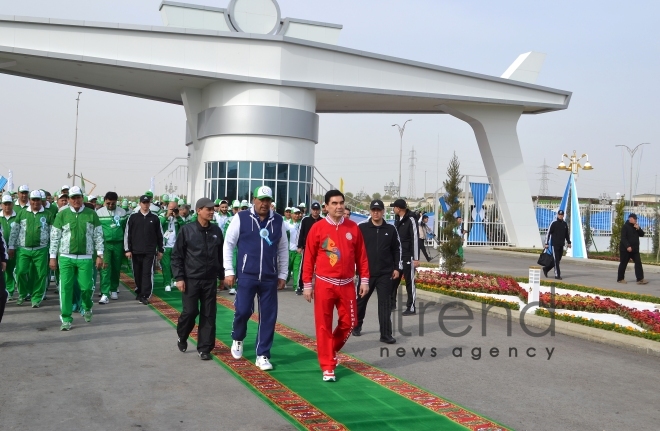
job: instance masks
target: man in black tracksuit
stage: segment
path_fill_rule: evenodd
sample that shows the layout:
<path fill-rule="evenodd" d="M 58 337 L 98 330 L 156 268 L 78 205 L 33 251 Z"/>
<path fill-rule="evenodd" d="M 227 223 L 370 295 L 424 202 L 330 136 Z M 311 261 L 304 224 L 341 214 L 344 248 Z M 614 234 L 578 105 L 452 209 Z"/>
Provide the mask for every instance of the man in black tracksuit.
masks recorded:
<path fill-rule="evenodd" d="M 297 245 L 298 251 L 302 256 L 301 263 L 301 268 L 303 268 L 304 252 L 307 236 L 313 225 L 324 219 L 320 216 L 321 208 L 319 202 L 314 202 L 311 206 L 311 214 L 303 218 L 301 222 Z M 300 277 L 299 284 L 296 291 L 296 295 L 302 295 L 303 287 L 302 277 Z"/>
<path fill-rule="evenodd" d="M 415 270 L 419 265 L 418 253 L 419 253 L 417 221 L 413 216 L 412 212 L 408 210 L 406 201 L 402 199 L 398 199 L 391 205 L 394 207 L 395 219 L 395 226 L 398 232 L 402 248 L 401 257 L 403 265 L 402 272 L 397 278 L 392 281 L 391 299 L 392 309 L 396 309 L 396 298 L 402 275 L 405 278 L 407 298 L 406 310 L 401 314 L 405 316 L 416 314 L 416 288 L 414 282 Z"/>
<path fill-rule="evenodd" d="M 631 213 L 627 221 L 623 226 L 621 231 L 620 250 L 620 265 L 619 265 L 617 282 L 625 284 L 625 273 L 629 260 L 633 259 L 635 267 L 635 272 L 637 283 L 641 285 L 649 283 L 644 278 L 644 274 L 639 249 L 640 242 L 639 238 L 644 236 L 644 232 L 637 222 L 637 214 Z"/>
<path fill-rule="evenodd" d="M 380 341 L 391 345 L 397 341 L 392 337 L 391 306 L 391 299 L 392 279 L 399 279 L 402 268 L 401 253 L 401 245 L 396 228 L 383 220 L 384 206 L 383 201 L 375 200 L 370 203 L 371 219 L 359 224 L 364 240 L 369 266 L 369 290 L 367 294 L 358 298 L 358 322 L 352 333 L 355 336 L 360 336 L 368 301 L 375 289 L 378 297 L 378 314 L 380 330 Z"/>
<path fill-rule="evenodd" d="M 136 288 L 136 299 L 147 306 L 153 289 L 153 278 L 154 260 L 156 256 L 161 259 L 164 251 L 163 244 L 163 234 L 158 216 L 150 211 L 151 200 L 148 195 L 141 195 L 140 200 L 140 209 L 129 217 L 125 232 L 124 246 L 127 258 L 131 259 Z"/>
<path fill-rule="evenodd" d="M 200 198 L 196 204 L 197 221 L 182 226 L 178 235 L 172 251 L 171 260 L 172 274 L 176 281 L 176 286 L 182 293 L 183 311 L 179 317 L 177 326 L 178 346 L 181 352 L 185 352 L 187 348 L 187 340 L 195 324 L 195 319 L 199 314 L 198 340 L 197 349 L 201 360 L 211 360 L 210 354 L 215 345 L 217 303 L 216 302 L 218 280 L 222 283 L 225 277 L 223 262 L 223 245 L 224 241 L 222 230 L 216 225 L 211 223 L 214 217 L 214 202 L 207 198 Z"/>
<path fill-rule="evenodd" d="M 550 269 L 554 267 L 555 279 L 562 279 L 561 275 L 560 264 L 563 254 L 564 245 L 567 243 L 570 249 L 571 244 L 569 228 L 567 224 L 564 220 L 564 210 L 559 210 L 557 214 L 557 219 L 550 224 L 547 234 L 544 248 L 552 247 L 554 262 L 553 266 L 547 266 L 543 268 L 544 273 L 547 278 Z"/>

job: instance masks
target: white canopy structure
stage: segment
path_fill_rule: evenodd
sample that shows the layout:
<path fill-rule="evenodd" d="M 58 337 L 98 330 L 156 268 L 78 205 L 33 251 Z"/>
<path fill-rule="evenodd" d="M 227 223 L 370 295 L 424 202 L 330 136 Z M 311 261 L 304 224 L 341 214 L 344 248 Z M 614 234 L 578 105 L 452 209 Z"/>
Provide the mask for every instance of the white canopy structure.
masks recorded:
<path fill-rule="evenodd" d="M 534 84 L 545 55 L 536 53 L 523 54 L 500 78 L 335 46 L 342 26 L 282 17 L 276 0 L 232 0 L 227 9 L 165 1 L 160 5 L 164 26 L 147 26 L 0 15 L 0 73 L 53 82 L 182 105 L 186 112 L 189 161 L 189 200 L 204 196 L 247 200 L 254 185 L 266 182 L 274 187 L 277 203 L 283 207 L 310 201 L 312 168 L 318 136 L 318 113 L 413 113 L 448 114 L 465 121 L 473 128 L 488 176 L 492 179 L 511 243 L 524 247 L 541 245 L 516 129 L 519 116 L 567 109 L 572 93 Z"/>

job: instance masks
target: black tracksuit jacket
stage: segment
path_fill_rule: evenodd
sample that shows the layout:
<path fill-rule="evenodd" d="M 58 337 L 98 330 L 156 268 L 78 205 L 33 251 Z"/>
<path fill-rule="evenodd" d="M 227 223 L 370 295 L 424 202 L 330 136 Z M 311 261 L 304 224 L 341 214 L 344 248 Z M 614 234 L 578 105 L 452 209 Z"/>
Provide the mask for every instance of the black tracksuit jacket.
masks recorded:
<path fill-rule="evenodd" d="M 401 245 L 397 231 L 395 227 L 384 222 L 379 226 L 374 225 L 371 219 L 370 219 L 358 225 L 362 233 L 367 254 L 369 267 L 370 277 L 377 277 L 383 275 L 391 275 L 395 269 L 399 271 L 403 270 L 401 258 Z"/>
<path fill-rule="evenodd" d="M 306 243 L 306 239 L 309 232 L 314 224 L 324 219 L 320 215 L 319 218 L 315 219 L 310 215 L 303 218 L 301 222 L 300 230 L 299 234 L 297 247 L 304 250 Z"/>
<path fill-rule="evenodd" d="M 634 225 L 627 221 L 622 228 L 621 232 L 620 249 L 621 251 L 625 250 L 626 252 L 628 247 L 631 247 L 633 253 L 639 253 L 639 248 L 640 242 L 639 238 L 645 235 L 644 231 L 640 228 L 641 229 L 635 229 Z"/>
<path fill-rule="evenodd" d="M 396 216 L 395 221 L 395 225 L 398 232 L 402 250 L 401 257 L 403 261 L 407 261 L 411 259 L 415 261 L 419 260 L 419 249 L 418 244 L 419 238 L 416 219 L 413 216 L 410 210 L 406 210 L 406 212 L 402 217 Z"/>
<path fill-rule="evenodd" d="M 548 230 L 547 236 L 545 241 L 546 245 L 551 245 L 554 247 L 564 247 L 565 243 L 571 244 L 570 237 L 569 228 L 565 220 L 556 219 L 556 220 L 552 222 Z M 551 240 L 552 244 L 549 243 Z"/>
<path fill-rule="evenodd" d="M 172 250 L 171 263 L 172 275 L 178 281 L 192 279 L 208 280 L 213 279 L 225 279 L 225 273 L 223 263 L 223 250 L 224 238 L 221 229 L 216 225 L 211 223 L 205 228 L 196 220 L 195 222 L 184 225 L 179 232 Z"/>
<path fill-rule="evenodd" d="M 127 222 L 125 234 L 125 251 L 137 254 L 157 254 L 155 252 L 164 253 L 163 242 L 163 235 L 160 220 L 154 213 L 150 212 L 145 215 L 138 211 L 130 216 Z"/>

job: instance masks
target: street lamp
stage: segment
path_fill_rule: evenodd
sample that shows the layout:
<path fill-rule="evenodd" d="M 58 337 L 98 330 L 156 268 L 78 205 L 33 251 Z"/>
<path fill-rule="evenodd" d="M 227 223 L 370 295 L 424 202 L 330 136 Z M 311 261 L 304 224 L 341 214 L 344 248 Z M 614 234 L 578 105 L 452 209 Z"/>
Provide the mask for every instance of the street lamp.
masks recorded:
<path fill-rule="evenodd" d="M 641 143 L 632 149 L 625 145 L 617 145 L 614 147 L 622 147 L 626 149 L 630 155 L 631 159 L 630 174 L 630 183 L 629 187 L 630 191 L 630 195 L 629 199 L 630 201 L 630 205 L 633 206 L 632 185 L 633 160 L 634 155 L 639 148 L 644 145 L 649 145 L 649 143 Z"/>
<path fill-rule="evenodd" d="M 407 122 L 413 121 L 410 119 L 405 122 L 403 126 L 399 126 L 398 124 L 393 124 L 392 127 L 397 127 L 399 131 L 400 135 L 400 162 L 399 171 L 398 188 L 398 193 L 400 198 L 401 194 L 401 184 L 402 162 L 402 142 L 403 136 Z"/>
<path fill-rule="evenodd" d="M 559 170 L 563 170 L 571 172 L 577 177 L 579 173 L 579 169 L 586 170 L 593 170 L 593 166 L 591 164 L 588 159 L 588 155 L 585 153 L 578 157 L 576 152 L 574 149 L 573 155 L 563 154 L 560 162 L 557 168 Z M 579 162 L 586 157 L 586 161 L 583 167 Z M 564 158 L 568 159 L 568 164 L 564 163 Z"/>
<path fill-rule="evenodd" d="M 78 96 L 76 100 L 77 101 L 76 116 L 76 126 L 75 133 L 74 150 L 73 167 L 72 186 L 75 186 L 76 170 L 76 164 L 77 146 L 78 124 L 79 108 L 80 94 L 83 92 L 78 92 Z"/>

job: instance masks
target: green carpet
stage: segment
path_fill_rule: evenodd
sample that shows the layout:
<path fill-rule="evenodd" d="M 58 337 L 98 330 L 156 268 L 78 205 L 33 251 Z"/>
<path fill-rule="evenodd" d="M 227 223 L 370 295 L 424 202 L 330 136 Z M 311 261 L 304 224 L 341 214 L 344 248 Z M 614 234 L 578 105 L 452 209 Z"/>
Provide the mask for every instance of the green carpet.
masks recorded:
<path fill-rule="evenodd" d="M 409 399 L 349 369 L 339 365 L 336 371 L 338 381 L 334 383 L 323 382 L 316 353 L 276 332 L 271 354 L 274 370 L 267 373 L 274 379 L 337 422 L 352 430 L 463 430 L 470 429 L 484 431 L 488 430 L 507 429 L 482 417 L 474 421 L 474 415 L 456 405 L 451 405 L 455 421 Z M 228 346 L 232 345 L 231 333 L 233 317 L 233 311 L 219 303 L 217 318 L 217 339 Z M 168 305 L 180 312 L 182 308 L 181 295 L 178 291 L 165 292 L 157 275 L 154 294 Z M 248 335 L 244 343 L 244 356 L 253 363 L 255 359 L 255 342 L 257 330 L 257 323 L 251 320 L 248 324 Z M 268 397 L 260 396 L 269 404 L 300 429 L 335 429 L 337 428 L 312 427 L 287 413 L 272 403 Z M 233 373 L 257 394 L 261 391 L 234 371 Z M 220 363 L 231 371 L 231 367 L 219 360 Z M 304 411 L 300 414 L 304 419 Z"/>

